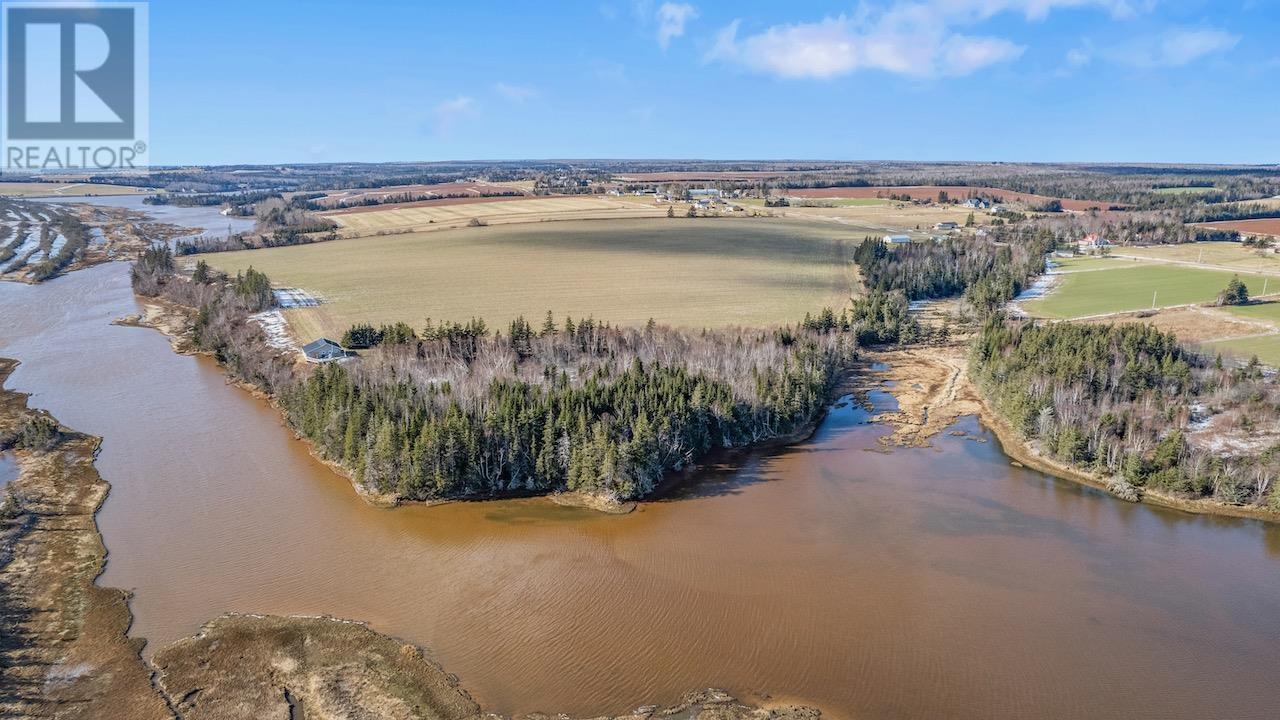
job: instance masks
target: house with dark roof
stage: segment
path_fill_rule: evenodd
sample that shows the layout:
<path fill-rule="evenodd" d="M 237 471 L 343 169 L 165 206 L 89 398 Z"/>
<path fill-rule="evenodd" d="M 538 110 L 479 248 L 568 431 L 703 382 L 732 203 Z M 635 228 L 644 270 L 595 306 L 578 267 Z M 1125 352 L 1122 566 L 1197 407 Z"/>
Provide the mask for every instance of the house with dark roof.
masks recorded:
<path fill-rule="evenodd" d="M 319 338 L 303 346 L 302 351 L 307 362 L 320 363 L 338 361 L 355 356 L 355 353 L 344 349 L 340 344 L 327 338 Z"/>

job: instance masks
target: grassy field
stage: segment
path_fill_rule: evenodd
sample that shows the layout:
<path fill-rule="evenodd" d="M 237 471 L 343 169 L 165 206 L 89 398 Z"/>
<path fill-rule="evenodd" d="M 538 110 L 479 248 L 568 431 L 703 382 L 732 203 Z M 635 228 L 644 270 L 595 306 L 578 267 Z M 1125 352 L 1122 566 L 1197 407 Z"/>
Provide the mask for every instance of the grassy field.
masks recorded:
<path fill-rule="evenodd" d="M 147 194 L 155 193 L 154 189 L 94 183 L 34 183 L 0 182 L 0 196 L 17 197 L 72 197 Z"/>
<path fill-rule="evenodd" d="M 561 322 L 566 313 L 577 319 L 589 316 L 619 324 L 643 324 L 650 316 L 660 322 L 689 327 L 768 324 L 794 321 L 825 306 L 844 307 L 857 283 L 850 260 L 863 229 L 776 219 L 660 219 L 650 220 L 583 221 L 510 225 L 350 239 L 311 245 L 206 255 L 207 262 L 232 274 L 251 265 L 268 274 L 277 285 L 301 287 L 324 298 L 322 306 L 285 311 L 295 335 L 304 342 L 321 335 L 336 336 L 355 322 L 403 321 L 419 328 L 426 317 L 463 321 L 475 315 L 500 328 L 519 313 L 538 324 L 550 308 Z"/>
<path fill-rule="evenodd" d="M 537 198 L 489 202 L 450 204 L 381 209 L 328 215 L 350 233 L 360 235 L 456 227 L 464 227 L 474 218 L 490 225 L 546 221 L 609 218 L 665 217 L 668 206 L 657 204 L 651 199 L 597 196 Z M 676 210 L 682 214 L 684 206 Z"/>
<path fill-rule="evenodd" d="M 1184 244 L 1117 248 L 1114 253 L 1150 259 L 1197 263 L 1250 271 L 1270 271 L 1280 273 L 1280 256 L 1247 247 L 1237 242 L 1200 242 Z"/>
<path fill-rule="evenodd" d="M 1205 349 L 1245 359 L 1256 357 L 1262 362 L 1275 367 L 1280 367 L 1280 333 L 1250 337 L 1213 341 L 1204 344 Z"/>
<path fill-rule="evenodd" d="M 1258 302 L 1253 304 L 1241 306 L 1225 306 L 1221 309 L 1238 317 L 1272 323 L 1280 328 L 1280 302 L 1272 302 Z"/>
<path fill-rule="evenodd" d="M 818 221 L 861 226 L 873 229 L 877 233 L 897 233 L 905 231 L 932 233 L 934 224 L 941 222 L 955 222 L 963 226 L 969 214 L 969 210 L 952 206 L 920 206 L 897 203 L 870 205 L 853 205 L 837 207 L 800 207 L 772 208 L 775 214 L 780 214 L 788 218 L 803 218 Z M 979 212 L 977 218 L 980 223 L 986 216 Z"/>
<path fill-rule="evenodd" d="M 1119 265 L 1116 269 L 1064 274 L 1057 288 L 1044 298 L 1026 302 L 1023 307 L 1030 314 L 1043 317 L 1070 318 L 1151 308 L 1154 292 L 1157 307 L 1208 302 L 1213 300 L 1232 278 L 1233 273 L 1229 271 L 1209 270 L 1177 265 L 1151 263 L 1136 265 Z M 1239 272 L 1240 277 L 1251 287 L 1262 287 L 1263 276 Z"/>
<path fill-rule="evenodd" d="M 1121 267 L 1134 267 L 1137 262 L 1111 257 L 1087 256 L 1078 256 L 1069 258 L 1053 257 L 1052 261 L 1055 271 L 1066 273 L 1117 269 Z"/>

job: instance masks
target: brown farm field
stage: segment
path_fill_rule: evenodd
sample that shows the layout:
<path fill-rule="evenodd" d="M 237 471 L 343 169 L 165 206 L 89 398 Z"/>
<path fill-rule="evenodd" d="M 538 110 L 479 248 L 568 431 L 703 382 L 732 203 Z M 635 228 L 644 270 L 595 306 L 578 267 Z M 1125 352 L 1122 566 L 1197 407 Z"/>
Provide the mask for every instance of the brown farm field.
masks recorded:
<path fill-rule="evenodd" d="M 859 187 L 835 187 L 782 189 L 775 192 L 782 195 L 810 198 L 884 198 L 890 195 L 907 195 L 914 200 L 928 200 L 937 201 L 941 192 L 945 191 L 951 199 L 962 200 L 975 195 L 1000 198 L 1008 202 L 1021 202 L 1031 204 L 1040 204 L 1056 198 L 982 186 L 863 186 Z M 1103 210 L 1117 204 L 1101 201 L 1061 199 L 1063 207 L 1069 210 L 1084 211 L 1094 208 Z"/>
<path fill-rule="evenodd" d="M 866 229 L 780 219 L 664 218 L 649 220 L 588 221 L 511 225 L 341 240 L 310 245 L 207 255 L 206 262 L 232 274 L 252 266 L 266 273 L 278 285 L 300 287 L 323 298 L 321 306 L 284 311 L 296 339 L 306 342 L 320 335 L 338 336 L 355 322 L 406 322 L 419 329 L 427 318 L 465 321 L 480 316 L 499 329 L 519 314 L 538 324 L 550 309 L 561 323 L 566 314 L 578 319 L 590 316 L 617 324 L 640 325 L 652 317 L 658 322 L 687 327 L 756 326 L 793 322 L 824 307 L 843 307 L 858 286 L 851 255 Z"/>
<path fill-rule="evenodd" d="M 356 236 L 465 227 L 474 220 L 490 225 L 565 220 L 622 218 L 665 217 L 669 205 L 659 205 L 652 200 L 630 199 L 625 196 L 585 196 L 544 197 L 513 199 L 499 198 L 482 202 L 438 204 L 434 202 L 397 204 L 374 207 L 362 212 L 332 212 L 324 214 L 339 223 L 345 235 Z"/>
<path fill-rule="evenodd" d="M 908 232 L 918 236 L 934 234 L 933 226 L 940 222 L 955 222 L 963 226 L 970 212 L 974 212 L 978 223 L 984 222 L 989 216 L 981 211 L 973 211 L 959 206 L 943 205 L 920 206 L 907 203 L 887 203 L 885 204 L 855 205 L 832 207 L 802 207 L 772 208 L 774 213 L 787 218 L 804 219 L 856 226 L 872 230 L 879 234 Z"/>
<path fill-rule="evenodd" d="M 1232 230 L 1247 234 L 1260 234 L 1280 237 L 1280 218 L 1258 219 L 1200 223 L 1199 226 L 1223 230 Z"/>

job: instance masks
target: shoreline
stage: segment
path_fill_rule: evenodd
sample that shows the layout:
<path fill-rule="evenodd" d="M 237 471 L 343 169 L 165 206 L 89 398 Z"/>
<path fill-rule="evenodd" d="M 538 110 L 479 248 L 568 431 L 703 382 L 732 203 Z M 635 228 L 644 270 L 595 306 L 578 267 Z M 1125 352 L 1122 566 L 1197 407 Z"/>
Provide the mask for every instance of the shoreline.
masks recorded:
<path fill-rule="evenodd" d="M 150 662 L 141 655 L 146 639 L 128 637 L 132 618 L 128 591 L 96 585 L 108 554 L 95 517 L 110 488 L 94 465 L 101 439 L 57 424 L 57 436 L 43 449 L 12 449 L 21 473 L 6 487 L 21 498 L 17 512 L 0 514 L 0 579 L 7 592 L 0 596 L 0 713 L 26 717 L 97 718 L 128 707 L 130 718 L 188 720 L 275 716 L 328 718 L 367 717 L 436 720 L 480 720 L 500 717 L 482 710 L 455 676 L 438 665 L 423 648 L 371 629 L 366 623 L 327 616 L 280 616 L 226 613 L 205 623 L 197 633 L 160 647 Z M 810 720 L 822 716 L 818 708 L 770 702 L 767 706 L 744 704 L 721 690 L 690 691 L 670 707 L 649 706 L 613 717 L 630 720 L 707 712 L 724 720 Z M 46 412 L 28 407 L 28 395 L 5 385 L 18 361 L 0 358 L 0 446 L 12 444 L 32 418 L 58 422 Z M 532 713 L 528 720 L 547 718 L 547 713 Z"/>
<path fill-rule="evenodd" d="M 290 426 L 275 396 L 256 385 L 229 376 L 219 363 L 219 368 L 226 380 L 269 404 L 277 413 L 282 424 L 296 440 L 305 443 L 311 456 L 348 481 L 358 496 L 365 502 L 375 507 L 391 509 L 401 505 L 433 506 L 452 503 L 529 498 L 540 498 L 559 506 L 583 508 L 610 515 L 624 515 L 634 511 L 641 503 L 659 500 L 704 465 L 705 458 L 693 461 L 681 469 L 668 472 L 660 483 L 644 498 L 624 500 L 608 495 L 566 490 L 542 493 L 514 493 L 491 497 L 463 497 L 422 500 L 406 499 L 394 493 L 381 493 L 357 482 L 346 466 L 321 454 L 314 443 Z M 190 336 L 192 319 L 195 313 L 192 308 L 160 297 L 145 297 L 135 294 L 135 298 L 143 306 L 144 312 L 115 319 L 112 324 L 153 329 L 167 337 L 174 352 L 179 354 L 212 357 L 212 353 L 197 348 Z M 789 433 L 732 448 L 725 448 L 725 452 L 770 451 L 810 439 L 827 415 L 830 407 L 824 407 L 815 417 Z M 840 396 L 854 392 L 857 381 L 851 374 L 853 367 L 842 370 L 828 393 L 827 405 L 833 404 Z"/>
<path fill-rule="evenodd" d="M 968 375 L 967 348 L 963 343 L 954 342 L 938 346 L 916 346 L 867 353 L 869 360 L 888 363 L 888 370 L 869 375 L 868 379 L 893 380 L 898 384 L 887 389 L 882 382 L 865 382 L 859 390 L 864 394 L 872 390 L 886 390 L 899 402 L 899 409 L 878 414 L 874 420 L 895 427 L 894 432 L 881 440 L 884 445 L 915 447 L 926 446 L 931 438 L 963 416 L 973 416 L 995 435 L 1004 453 L 1016 462 L 1059 479 L 1087 486 L 1102 491 L 1119 502 L 1131 502 L 1112 493 L 1105 478 L 1042 455 L 1034 445 L 1023 438 L 1003 419 Z M 1139 503 L 1201 515 L 1211 515 L 1280 523 L 1280 514 L 1258 507 L 1228 505 L 1207 499 L 1179 497 L 1156 489 L 1139 488 Z M 906 382 L 921 385 L 921 389 L 905 386 Z"/>

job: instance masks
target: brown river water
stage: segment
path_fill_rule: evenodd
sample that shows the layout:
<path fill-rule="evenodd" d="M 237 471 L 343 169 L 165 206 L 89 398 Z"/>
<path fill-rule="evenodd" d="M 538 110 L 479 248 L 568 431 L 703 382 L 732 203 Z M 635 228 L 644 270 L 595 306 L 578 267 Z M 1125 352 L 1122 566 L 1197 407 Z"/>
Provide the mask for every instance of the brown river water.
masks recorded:
<path fill-rule="evenodd" d="M 98 518 L 110 555 L 101 583 L 133 590 L 134 633 L 156 645 L 196 632 L 202 622 L 226 611 L 333 615 L 369 621 L 374 628 L 425 646 L 489 709 L 505 713 L 541 710 L 596 714 L 675 700 L 685 690 L 710 686 L 814 702 L 836 716 L 878 718 L 1275 718 L 1280 709 L 1280 528 L 1253 521 L 1204 517 L 1134 505 L 1011 464 L 992 437 L 971 419 L 959 423 L 970 437 L 940 436 L 932 449 L 877 450 L 882 429 L 852 404 L 836 407 L 809 442 L 707 470 L 673 496 L 617 518 L 529 500 L 379 510 L 360 502 L 347 482 L 310 457 L 268 405 L 226 382 L 211 360 L 175 355 L 160 333 L 108 324 L 137 310 L 124 264 L 84 270 L 37 287 L 0 283 L 0 354 L 24 361 L 9 383 L 72 427 L 105 437 L 98 466 L 113 488 Z"/>

